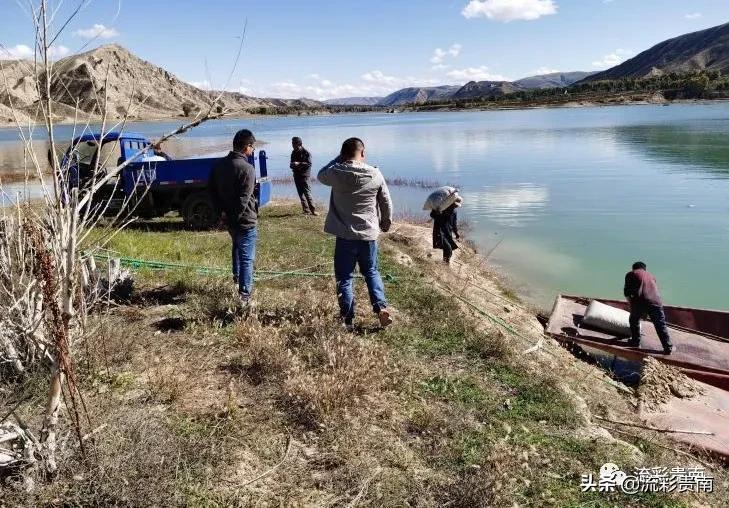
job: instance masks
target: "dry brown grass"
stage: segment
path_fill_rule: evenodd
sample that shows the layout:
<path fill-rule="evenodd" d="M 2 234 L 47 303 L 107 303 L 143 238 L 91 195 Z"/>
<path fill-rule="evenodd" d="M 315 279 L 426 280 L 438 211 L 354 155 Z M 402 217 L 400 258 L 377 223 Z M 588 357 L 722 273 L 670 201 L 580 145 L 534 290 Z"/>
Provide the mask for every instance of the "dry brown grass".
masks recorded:
<path fill-rule="evenodd" d="M 53 484 L 39 478 L 33 495 L 6 487 L 0 505 L 213 506 L 513 506 L 604 505 L 603 501 L 628 506 L 681 506 L 681 500 L 669 497 L 587 498 L 579 495 L 579 473 L 593 472 L 607 459 L 626 465 L 636 462 L 624 444 L 581 437 L 586 415 L 573 398 L 576 391 L 595 412 L 629 411 L 631 402 L 567 367 L 571 357 L 565 352 L 559 363 L 540 351 L 523 356 L 527 344 L 483 320 L 433 288 L 429 278 L 437 276 L 468 296 L 475 294 L 461 272 L 435 264 L 427 256 L 427 231 L 414 236 L 407 226 L 383 242 L 383 272 L 395 275 L 386 292 L 398 311 L 397 325 L 383 332 L 363 325 L 350 334 L 339 326 L 333 280 L 326 278 L 277 279 L 257 284 L 257 309 L 244 314 L 236 305 L 232 284 L 226 279 L 205 279 L 184 275 L 162 282 L 155 274 L 132 303 L 98 316 L 98 334 L 86 345 L 80 366 L 91 420 L 84 433 L 99 429 L 88 442 L 89 456 L 84 460 L 69 439 L 62 472 Z M 300 231 L 289 228 L 293 219 L 310 228 L 309 257 L 327 253 L 328 243 L 318 235 L 319 225 L 278 212 L 268 220 L 269 231 L 277 231 L 276 249 L 292 249 L 263 260 L 273 267 L 300 266 Z M 478 301 L 527 335 L 532 331 L 510 300 Z M 652 449 L 641 441 L 646 465 L 683 463 Z M 357 282 L 358 323 L 375 322 L 367 307 L 363 283 Z M 31 398 L 20 415 L 32 421 L 35 399 Z M 32 396 L 44 390 L 30 383 L 18 389 Z M 398 263 L 400 254 L 411 258 L 410 265 Z M 546 475 L 545 469 L 559 474 L 557 479 Z M 561 388 L 570 383 L 572 395 Z M 492 281 L 489 290 L 500 291 Z"/>

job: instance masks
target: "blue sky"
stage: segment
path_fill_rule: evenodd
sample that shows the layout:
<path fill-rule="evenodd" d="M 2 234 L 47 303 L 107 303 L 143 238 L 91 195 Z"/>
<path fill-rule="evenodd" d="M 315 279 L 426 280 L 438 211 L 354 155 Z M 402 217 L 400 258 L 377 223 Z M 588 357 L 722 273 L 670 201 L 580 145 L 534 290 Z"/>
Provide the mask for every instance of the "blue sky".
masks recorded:
<path fill-rule="evenodd" d="M 461 84 L 473 79 L 514 79 L 549 71 L 596 70 L 607 68 L 665 39 L 729 21 L 727 0 L 462 0 L 296 0 L 94 0 L 58 40 L 56 54 L 62 55 L 109 42 L 117 42 L 144 58 L 167 69 L 182 79 L 202 86 L 223 87 L 228 79 L 245 19 L 249 20 L 243 56 L 227 88 L 259 96 L 328 98 L 361 95 L 383 95 L 408 85 Z M 33 41 L 32 25 L 24 9 L 25 1 L 0 0 L 0 42 L 12 55 L 24 57 Z M 60 20 L 77 2 L 66 0 L 61 5 Z M 89 43 L 89 36 L 101 35 Z"/>

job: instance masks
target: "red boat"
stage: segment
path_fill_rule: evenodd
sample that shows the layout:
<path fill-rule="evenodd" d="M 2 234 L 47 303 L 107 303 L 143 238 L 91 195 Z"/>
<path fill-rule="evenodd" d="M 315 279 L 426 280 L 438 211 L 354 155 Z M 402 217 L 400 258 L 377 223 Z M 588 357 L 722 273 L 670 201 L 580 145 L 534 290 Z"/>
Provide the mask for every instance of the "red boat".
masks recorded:
<path fill-rule="evenodd" d="M 605 332 L 583 327 L 581 322 L 590 299 L 580 296 L 558 295 L 545 331 L 550 336 L 562 342 L 570 342 L 598 349 L 630 360 L 640 360 L 647 356 L 653 356 L 661 361 L 678 368 L 690 377 L 720 388 L 729 391 L 729 312 L 725 311 L 698 309 L 670 306 L 664 308 L 674 347 L 673 353 L 669 356 L 663 354 L 661 344 L 651 323 L 647 322 L 642 325 L 643 335 L 640 348 L 627 347 L 627 337 L 619 337 Z M 628 311 L 628 302 L 605 299 L 595 299 L 602 303 Z"/>
<path fill-rule="evenodd" d="M 688 398 L 673 397 L 658 408 L 640 407 L 639 415 L 642 420 L 656 428 L 669 429 L 691 429 L 694 433 L 674 432 L 665 434 L 671 439 L 704 451 L 729 463 L 729 312 L 666 306 L 665 311 L 674 347 L 672 355 L 664 355 L 654 327 L 647 322 L 642 325 L 643 337 L 640 348 L 627 347 L 628 337 L 620 337 L 582 326 L 582 319 L 590 299 L 578 296 L 559 295 L 556 299 L 553 310 L 545 329 L 546 334 L 562 342 L 569 342 L 600 350 L 631 360 L 640 361 L 649 356 L 676 367 L 692 378 L 696 379 L 703 388 L 703 394 Z M 602 303 L 625 310 L 629 307 L 627 302 L 603 299 L 597 299 Z"/>

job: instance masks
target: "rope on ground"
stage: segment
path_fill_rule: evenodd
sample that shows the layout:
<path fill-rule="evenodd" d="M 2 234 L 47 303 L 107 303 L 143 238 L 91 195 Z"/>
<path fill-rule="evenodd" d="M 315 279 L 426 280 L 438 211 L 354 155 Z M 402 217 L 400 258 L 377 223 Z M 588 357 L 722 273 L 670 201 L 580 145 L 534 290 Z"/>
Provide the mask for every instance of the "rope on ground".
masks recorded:
<path fill-rule="evenodd" d="M 707 431 L 693 430 L 680 430 L 676 429 L 660 428 L 649 425 L 643 425 L 631 422 L 617 420 L 613 420 L 595 415 L 593 417 L 599 420 L 610 423 L 615 424 L 634 427 L 658 432 L 665 433 L 677 433 L 697 435 L 705 435 L 712 436 L 716 433 Z"/>
<path fill-rule="evenodd" d="M 139 269 L 144 268 L 161 271 L 174 270 L 190 271 L 200 275 L 215 276 L 225 276 L 231 273 L 230 268 L 212 267 L 141 259 L 121 256 L 116 253 L 112 256 L 110 252 L 106 254 L 93 254 L 94 260 L 106 262 L 113 258 L 118 259 L 121 265 L 133 269 Z M 323 262 L 313 266 L 292 270 L 258 270 L 254 272 L 257 281 L 267 281 L 273 279 L 290 276 L 295 277 L 305 277 L 328 278 L 334 277 L 332 272 L 313 272 L 307 271 L 332 262 Z M 406 280 L 410 278 L 399 277 L 388 273 L 383 278 L 387 283 L 397 284 L 402 280 Z M 363 278 L 361 274 L 355 274 L 353 278 Z"/>
<path fill-rule="evenodd" d="M 485 317 L 494 324 L 500 327 L 513 335 L 522 339 L 536 346 L 538 342 L 517 332 L 515 329 L 501 319 L 487 312 L 462 296 L 445 287 L 436 280 L 433 280 L 433 283 L 442 290 L 450 294 L 467 305 L 481 315 Z M 634 391 L 609 378 L 596 377 L 601 381 L 611 386 L 632 396 L 635 394 Z M 595 372 L 584 369 L 578 364 L 574 364 L 575 368 L 584 372 L 590 377 L 595 377 Z M 559 361 L 557 355 L 548 349 L 542 350 Z"/>
<path fill-rule="evenodd" d="M 268 275 L 267 277 L 263 277 L 257 280 L 261 281 L 265 281 L 287 276 L 308 275 L 314 275 L 309 271 L 329 263 L 327 262 L 321 262 L 314 265 L 307 267 L 295 270 L 274 272 L 269 273 L 265 271 L 257 271 L 258 274 Z"/>
<path fill-rule="evenodd" d="M 259 475 L 254 478 L 243 483 L 237 486 L 238 489 L 242 489 L 270 475 L 277 469 L 284 464 L 288 457 L 291 449 L 292 443 L 291 435 L 289 434 L 287 435 L 286 448 L 284 454 L 281 460 L 271 468 Z"/>
<path fill-rule="evenodd" d="M 692 459 L 697 461 L 708 469 L 713 470 L 715 469 L 713 465 L 703 460 L 692 454 L 677 448 L 669 446 L 654 441 L 650 443 L 665 449 L 688 457 Z M 607 426 L 604 426 L 606 429 L 626 435 L 635 439 L 645 439 L 644 437 L 630 432 L 625 431 L 625 430 Z"/>

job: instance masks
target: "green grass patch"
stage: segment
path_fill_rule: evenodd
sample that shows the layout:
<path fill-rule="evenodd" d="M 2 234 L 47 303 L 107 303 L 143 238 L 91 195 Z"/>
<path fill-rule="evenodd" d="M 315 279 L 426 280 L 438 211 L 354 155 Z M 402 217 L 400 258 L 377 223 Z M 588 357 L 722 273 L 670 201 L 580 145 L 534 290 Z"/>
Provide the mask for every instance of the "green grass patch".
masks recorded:
<path fill-rule="evenodd" d="M 469 407 L 485 405 L 493 398 L 472 379 L 467 378 L 434 376 L 425 380 L 421 384 L 421 391 L 426 395 L 434 396 L 445 399 L 449 401 L 455 401 Z"/>
<path fill-rule="evenodd" d="M 510 408 L 507 414 L 509 419 L 516 422 L 535 422 L 543 421 L 549 424 L 565 428 L 573 428 L 576 423 L 576 414 L 573 405 L 566 395 L 554 385 L 555 381 L 551 378 L 531 375 L 527 372 L 511 366 L 499 365 L 490 369 L 490 373 L 495 382 L 503 387 L 510 402 Z"/>
<path fill-rule="evenodd" d="M 193 267 L 207 267 L 223 271 L 211 277 L 199 274 L 195 269 L 173 269 L 162 271 L 143 268 L 137 271 L 142 279 L 152 282 L 159 281 L 173 284 L 190 285 L 195 278 L 229 278 L 228 274 L 231 264 L 231 236 L 224 230 L 202 231 L 186 230 L 180 218 L 169 217 L 152 221 L 134 223 L 113 237 L 106 247 L 121 257 L 185 265 Z M 315 271 L 331 272 L 334 238 L 324 233 L 322 219 L 302 215 L 294 205 L 264 207 L 260 214 L 256 261 L 256 270 L 269 271 L 285 271 L 298 270 L 317 265 Z M 92 247 L 97 244 L 92 238 L 88 245 Z M 269 273 L 260 278 L 270 278 Z"/>

